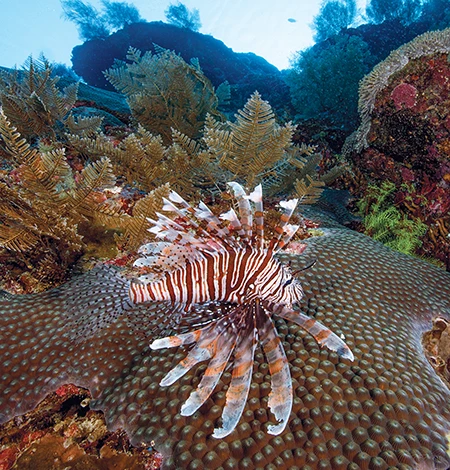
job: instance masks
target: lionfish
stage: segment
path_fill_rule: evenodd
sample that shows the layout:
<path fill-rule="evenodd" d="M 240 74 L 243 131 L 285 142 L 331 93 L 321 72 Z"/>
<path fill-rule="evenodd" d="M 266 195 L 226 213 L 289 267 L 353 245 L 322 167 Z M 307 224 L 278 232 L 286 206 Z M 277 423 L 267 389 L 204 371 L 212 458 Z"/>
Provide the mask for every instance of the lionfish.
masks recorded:
<path fill-rule="evenodd" d="M 353 354 L 347 345 L 335 334 L 319 322 L 292 308 L 303 296 L 302 286 L 286 266 L 275 257 L 276 253 L 287 245 L 300 226 L 289 223 L 299 199 L 279 202 L 283 214 L 271 240 L 267 242 L 264 237 L 264 223 L 262 189 L 260 184 L 248 195 L 237 182 L 229 182 L 229 186 L 235 197 L 238 215 L 233 208 L 218 217 L 201 201 L 195 209 L 173 190 L 163 201 L 163 208 L 170 216 L 157 213 L 157 220 L 148 219 L 154 225 L 148 230 L 163 241 L 145 245 L 138 250 L 144 255 L 136 261 L 135 265 L 149 268 L 150 272 L 131 282 L 129 292 L 130 299 L 135 304 L 158 301 L 169 301 L 182 316 L 188 316 L 194 307 L 223 304 L 225 313 L 198 329 L 154 340 L 149 347 L 154 350 L 192 344 L 186 357 L 161 380 L 160 386 L 170 386 L 201 361 L 210 361 L 198 385 L 181 408 L 181 415 L 190 416 L 204 404 L 214 390 L 228 363 L 232 363 L 231 378 L 222 415 L 222 427 L 214 430 L 213 437 L 221 438 L 231 433 L 238 423 L 247 400 L 251 383 L 255 350 L 259 342 L 267 359 L 271 381 L 271 392 L 268 399 L 268 405 L 278 424 L 268 426 L 268 433 L 276 435 L 283 431 L 291 413 L 293 398 L 292 384 L 288 361 L 271 317 L 275 314 L 302 327 L 315 338 L 319 344 L 337 352 L 340 357 L 353 361 Z"/>

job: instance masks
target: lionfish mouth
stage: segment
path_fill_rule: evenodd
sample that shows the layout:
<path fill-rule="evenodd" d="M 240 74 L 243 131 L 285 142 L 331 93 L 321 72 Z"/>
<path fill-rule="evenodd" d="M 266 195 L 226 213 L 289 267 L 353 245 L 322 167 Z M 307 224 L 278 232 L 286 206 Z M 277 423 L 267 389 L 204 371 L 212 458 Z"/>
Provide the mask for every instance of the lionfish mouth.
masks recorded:
<path fill-rule="evenodd" d="M 193 208 L 177 193 L 171 192 L 163 207 L 169 216 L 158 213 L 150 231 L 164 241 L 145 245 L 139 250 L 144 256 L 136 261 L 136 265 L 147 267 L 151 273 L 130 284 L 130 298 L 135 303 L 154 301 L 170 301 L 176 311 L 183 310 L 188 317 L 191 311 L 213 306 L 227 305 L 227 313 L 216 318 L 211 314 L 205 327 L 154 340 L 150 346 L 152 350 L 190 345 L 186 357 L 167 373 L 159 384 L 165 387 L 170 386 L 202 361 L 209 361 L 200 381 L 181 408 L 182 416 L 190 416 L 206 402 L 217 386 L 227 365 L 231 368 L 231 377 L 221 418 L 223 424 L 214 430 L 213 437 L 222 438 L 231 433 L 238 424 L 247 401 L 252 380 L 254 355 L 258 345 L 262 347 L 269 367 L 271 390 L 268 399 L 268 406 L 277 423 L 268 425 L 267 433 L 280 434 L 286 428 L 292 408 L 293 396 L 289 364 L 282 344 L 271 317 L 275 314 L 300 326 L 315 338 L 319 345 L 334 351 L 343 359 L 353 361 L 353 354 L 344 341 L 321 323 L 292 308 L 292 304 L 300 300 L 303 292 L 297 280 L 292 277 L 286 281 L 286 268 L 272 256 L 287 245 L 300 226 L 288 223 L 298 203 L 297 199 L 281 202 L 282 214 L 273 238 L 266 243 L 264 236 L 264 216 L 261 185 L 248 195 L 238 183 L 230 181 L 229 185 L 237 201 L 238 214 L 232 209 L 217 218 L 203 202 Z M 257 297 L 246 295 L 257 278 L 259 290 Z M 297 290 L 288 290 L 294 282 Z"/>

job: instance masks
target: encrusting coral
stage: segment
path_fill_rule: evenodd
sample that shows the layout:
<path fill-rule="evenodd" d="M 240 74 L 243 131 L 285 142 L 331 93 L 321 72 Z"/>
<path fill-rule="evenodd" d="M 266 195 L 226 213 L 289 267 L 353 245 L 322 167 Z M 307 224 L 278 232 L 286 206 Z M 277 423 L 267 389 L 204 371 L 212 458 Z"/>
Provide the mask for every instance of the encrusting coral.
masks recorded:
<path fill-rule="evenodd" d="M 376 65 L 372 71 L 364 77 L 360 84 L 359 91 L 359 99 L 358 110 L 360 115 L 361 123 L 358 129 L 352 137 L 349 143 L 353 149 L 360 151 L 369 145 L 367 138 L 369 133 L 372 119 L 372 115 L 375 105 L 377 97 L 381 91 L 387 87 L 392 77 L 403 68 L 412 60 L 439 53 L 446 54 L 450 53 L 450 29 L 446 29 L 442 31 L 435 31 L 427 32 L 419 36 L 395 50 L 383 61 Z M 405 93 L 409 93 L 409 99 L 413 98 L 410 89 L 402 90 L 403 99 L 406 99 Z M 400 95 L 400 90 L 397 89 L 397 94 Z"/>
<path fill-rule="evenodd" d="M 404 218 L 418 221 L 428 228 L 414 254 L 428 258 L 435 258 L 450 269 L 450 175 L 448 110 L 450 101 L 450 68 L 448 60 L 450 49 L 450 29 L 423 34 L 401 47 L 382 62 L 362 81 L 360 89 L 360 106 L 361 126 L 347 141 L 342 151 L 353 166 L 355 178 L 353 182 L 355 197 L 364 199 L 369 198 L 367 185 L 380 187 L 383 182 L 388 180 L 395 185 L 391 200 L 394 209 Z"/>

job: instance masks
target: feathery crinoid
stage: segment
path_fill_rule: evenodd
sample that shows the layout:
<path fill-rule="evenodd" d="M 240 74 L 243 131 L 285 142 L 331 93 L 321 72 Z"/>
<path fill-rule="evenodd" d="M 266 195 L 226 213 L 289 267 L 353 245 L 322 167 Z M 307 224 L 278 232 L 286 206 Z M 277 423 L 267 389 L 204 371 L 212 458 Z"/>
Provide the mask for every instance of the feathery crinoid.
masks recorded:
<path fill-rule="evenodd" d="M 192 138 L 199 138 L 207 112 L 221 119 L 222 117 L 218 110 L 219 100 L 210 81 L 203 73 L 197 61 L 191 61 L 190 65 L 174 52 L 155 45 L 155 53 L 148 51 L 143 54 L 137 49 L 130 47 L 127 54 L 128 64 L 118 62 L 111 68 L 104 72 L 105 77 L 117 90 L 125 94 L 133 116 L 142 126 L 151 131 L 159 133 L 166 144 L 170 143 L 172 139 L 172 127 Z M 222 87 L 220 95 L 227 98 L 223 92 L 227 87 L 225 83 Z"/>
<path fill-rule="evenodd" d="M 62 130 L 81 135 L 89 135 L 95 133 L 102 121 L 102 117 L 80 118 L 76 119 L 72 114 L 72 109 L 77 99 L 78 87 L 78 82 L 72 83 L 62 89 L 59 84 L 61 77 L 54 74 L 54 68 L 44 56 L 34 60 L 30 55 L 23 66 L 23 70 L 0 70 L 0 102 L 4 113 L 24 138 L 48 138 L 63 137 Z"/>
<path fill-rule="evenodd" d="M 136 304 L 154 301 L 166 301 L 173 305 L 175 314 L 181 318 L 190 316 L 192 310 L 219 311 L 219 315 L 206 321 L 200 328 L 154 340 L 151 349 L 171 348 L 186 344 L 191 346 L 187 356 L 162 379 L 160 386 L 170 386 L 201 361 L 209 361 L 201 381 L 181 408 L 181 415 L 190 416 L 201 407 L 213 392 L 228 364 L 231 364 L 231 378 L 222 415 L 222 427 L 214 429 L 213 437 L 220 438 L 230 434 L 239 422 L 248 396 L 252 378 L 254 354 L 257 346 L 261 345 L 267 360 L 271 377 L 271 389 L 268 405 L 277 423 L 268 427 L 269 434 L 280 434 L 284 429 L 291 413 L 293 396 L 289 365 L 281 342 L 271 318 L 274 313 L 281 317 L 298 324 L 314 337 L 319 344 L 337 352 L 342 358 L 353 360 L 352 352 L 342 340 L 323 325 L 292 308 L 303 296 L 302 286 L 288 268 L 280 263 L 274 255 L 288 243 L 299 227 L 289 223 L 299 199 L 280 202 L 282 214 L 273 238 L 269 242 L 264 239 L 264 217 L 261 185 L 248 195 L 237 182 L 229 182 L 229 186 L 236 200 L 237 214 L 233 208 L 217 217 L 202 201 L 194 208 L 173 190 L 164 201 L 163 209 L 168 215 L 157 213 L 157 220 L 151 220 L 153 227 L 149 230 L 162 241 L 145 245 L 139 250 L 144 256 L 136 261 L 136 265 L 147 269 L 147 273 L 130 283 L 130 298 Z"/>

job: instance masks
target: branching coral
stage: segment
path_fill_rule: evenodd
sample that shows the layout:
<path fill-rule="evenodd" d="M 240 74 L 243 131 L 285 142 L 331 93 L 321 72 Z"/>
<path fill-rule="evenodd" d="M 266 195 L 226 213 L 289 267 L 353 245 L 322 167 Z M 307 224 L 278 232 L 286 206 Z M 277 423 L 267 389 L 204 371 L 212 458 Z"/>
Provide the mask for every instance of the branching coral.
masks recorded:
<path fill-rule="evenodd" d="M 245 106 L 236 116 L 236 121 L 223 126 L 219 123 L 209 123 L 205 132 L 205 142 L 212 151 L 216 160 L 223 169 L 228 171 L 235 177 L 239 179 L 245 178 L 247 183 L 250 188 L 264 178 L 264 173 L 269 174 L 273 171 L 275 165 L 282 160 L 291 144 L 294 127 L 289 123 L 282 127 L 276 123 L 275 116 L 269 104 L 260 98 L 260 94 L 254 93 Z"/>
<path fill-rule="evenodd" d="M 172 188 L 186 195 L 195 193 L 202 185 L 202 181 L 206 179 L 209 184 L 213 184 L 212 175 L 208 179 L 207 157 L 197 142 L 192 141 L 179 132 L 173 131 L 173 143 L 168 146 L 164 145 L 162 138 L 149 132 L 139 124 L 137 130 L 120 141 L 115 143 L 106 135 L 99 133 L 92 138 L 74 135 L 67 135 L 68 139 L 76 153 L 87 158 L 96 159 L 106 156 L 111 160 L 115 173 L 120 176 L 125 178 L 128 184 L 147 193 L 165 184 L 170 184 Z"/>

